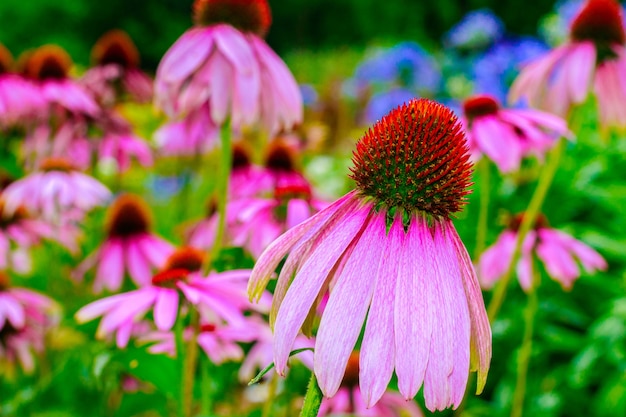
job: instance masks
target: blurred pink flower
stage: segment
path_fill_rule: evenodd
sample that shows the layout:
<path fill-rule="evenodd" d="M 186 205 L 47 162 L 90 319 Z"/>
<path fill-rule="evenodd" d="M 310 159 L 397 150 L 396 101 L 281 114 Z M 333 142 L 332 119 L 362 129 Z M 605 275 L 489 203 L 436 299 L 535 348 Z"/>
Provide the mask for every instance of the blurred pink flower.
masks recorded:
<path fill-rule="evenodd" d="M 249 318 L 246 330 L 249 340 L 241 340 L 247 342 L 255 342 L 246 355 L 242 363 L 238 374 L 239 380 L 243 383 L 247 383 L 255 377 L 258 372 L 265 368 L 273 362 L 273 335 L 268 323 L 258 316 Z M 299 361 L 309 368 L 313 370 L 313 353 L 310 349 L 299 353 L 290 359 Z M 300 335 L 296 337 L 292 350 L 314 347 L 314 339 Z M 267 373 L 265 377 L 268 378 L 273 373 Z"/>
<path fill-rule="evenodd" d="M 268 191 L 267 176 L 265 170 L 261 167 L 252 163 L 250 157 L 249 153 L 244 144 L 235 144 L 233 147 L 233 156 L 231 174 L 229 181 L 229 200 L 236 200 L 242 198 L 247 198 L 259 195 L 265 191 Z"/>
<path fill-rule="evenodd" d="M 34 371 L 35 363 L 34 352 L 41 354 L 44 350 L 44 343 L 45 333 L 48 328 L 57 324 L 60 318 L 60 309 L 57 303 L 51 299 L 41 294 L 27 289 L 10 286 L 9 277 L 4 272 L 0 272 L 0 367 L 5 372 L 10 369 L 18 362 L 26 374 Z"/>
<path fill-rule="evenodd" d="M 545 217 L 541 216 L 537 221 L 534 228 L 527 236 L 522 246 L 521 256 L 516 268 L 519 281 L 523 289 L 527 291 L 532 287 L 532 266 L 533 256 L 537 255 L 544 265 L 550 277 L 556 280 L 567 290 L 571 289 L 572 285 L 580 276 L 580 271 L 576 260 L 578 260 L 588 274 L 600 270 L 605 270 L 607 266 L 606 261 L 593 249 L 563 232 L 550 228 Z M 512 219 L 508 229 L 503 232 L 495 243 L 483 253 L 479 263 L 479 278 L 483 287 L 489 288 L 505 274 L 512 260 L 522 216 L 518 215 Z"/>
<path fill-rule="evenodd" d="M 383 394 L 378 403 L 370 407 L 367 407 L 360 390 L 358 386 L 359 378 L 359 359 L 358 352 L 353 352 L 349 359 L 345 375 L 341 386 L 333 398 L 324 398 L 318 413 L 318 417 L 341 417 L 345 416 L 362 417 L 422 417 L 423 413 L 414 401 L 406 401 L 402 396 L 395 392 L 391 391 L 387 391 Z"/>
<path fill-rule="evenodd" d="M 82 84 L 89 90 L 99 103 L 110 107 L 123 100 L 125 93 L 136 103 L 146 103 L 152 101 L 153 89 L 153 80 L 139 68 L 139 53 L 134 43 L 127 33 L 118 29 L 114 29 L 107 32 L 98 39 L 92 50 L 92 60 L 95 65 L 84 74 L 81 80 Z"/>
<path fill-rule="evenodd" d="M 370 128 L 357 144 L 353 157 L 352 177 L 356 183 L 356 189 L 275 240 L 259 258 L 250 278 L 249 293 L 252 298 L 259 296 L 284 256 L 290 251 L 278 278 L 270 318 L 275 333 L 274 356 L 277 372 L 282 374 L 300 328 L 310 334 L 317 305 L 328 290 L 330 295 L 321 317 L 315 345 L 314 370 L 324 395 L 331 398 L 339 389 L 350 355 L 365 324 L 360 356 L 360 387 L 367 406 L 372 407 L 383 396 L 395 368 L 399 390 L 405 399 L 413 398 L 423 385 L 427 409 L 434 410 L 459 405 L 464 395 L 469 371 L 478 371 L 478 392 L 484 387 L 491 356 L 491 332 L 478 282 L 470 258 L 449 217 L 464 205 L 472 171 L 465 138 L 460 124 L 450 109 L 429 100 L 421 99 L 412 101 L 394 110 Z"/>
<path fill-rule="evenodd" d="M 131 158 L 134 157 L 143 167 L 147 167 L 153 164 L 152 152 L 147 142 L 133 133 L 131 125 L 120 117 L 113 113 L 103 113 L 107 116 L 98 120 L 98 127 L 102 130 L 103 134 L 99 141 L 98 150 L 98 157 L 99 163 L 103 163 L 107 161 L 114 161 L 117 169 L 121 172 L 128 170 L 131 164 Z"/>
<path fill-rule="evenodd" d="M 107 238 L 98 249 L 84 260 L 72 274 L 75 279 L 81 280 L 86 272 L 91 269 L 96 268 L 94 290 L 97 294 L 105 288 L 112 291 L 119 291 L 126 273 L 139 286 L 150 285 L 154 269 L 159 269 L 163 267 L 167 259 L 174 251 L 173 245 L 150 232 L 151 220 L 149 208 L 140 197 L 129 194 L 122 194 L 113 202 L 107 213 Z"/>
<path fill-rule="evenodd" d="M 0 128 L 5 128 L 16 124 L 24 118 L 34 118 L 41 110 L 45 108 L 45 104 L 34 85 L 18 75 L 11 72 L 13 61 L 11 53 L 0 43 Z"/>
<path fill-rule="evenodd" d="M 56 45 L 44 45 L 34 50 L 25 61 L 24 73 L 27 77 L 34 81 L 39 90 L 41 95 L 49 107 L 48 114 L 53 117 L 59 111 L 65 111 L 91 117 L 96 117 L 100 110 L 98 105 L 81 85 L 69 78 L 69 71 L 73 64 L 72 60 L 65 50 Z"/>
<path fill-rule="evenodd" d="M 302 121 L 302 98 L 296 82 L 284 63 L 265 43 L 261 38 L 267 30 L 271 21 L 269 6 L 265 0 L 259 0 L 243 2 L 234 0 L 196 0 L 194 4 L 194 18 L 196 26 L 183 34 L 166 53 L 157 70 L 155 86 L 155 103 L 170 117 L 180 117 L 200 108 L 207 112 L 215 125 L 220 126 L 228 119 L 235 130 L 260 121 L 271 135 L 291 128 Z"/>
<path fill-rule="evenodd" d="M 104 205 L 111 196 L 111 192 L 102 184 L 94 178 L 75 170 L 71 162 L 63 158 L 47 158 L 41 162 L 38 170 L 10 184 L 3 192 L 5 202 L 3 214 L 11 216 L 21 205 L 33 213 L 40 214 L 44 219 L 58 223 L 59 219 L 71 211 L 78 217 L 97 206 Z"/>
<path fill-rule="evenodd" d="M 284 232 L 302 222 L 327 205 L 326 203 L 313 197 L 308 182 L 303 184 L 280 187 L 275 188 L 273 198 L 243 198 L 229 202 L 227 207 L 229 228 L 233 245 L 243 247 L 251 253 L 257 259 L 268 245 Z"/>
<path fill-rule="evenodd" d="M 477 160 L 484 153 L 497 165 L 500 171 L 505 173 L 517 171 L 520 166 L 522 158 L 530 155 L 534 155 L 540 158 L 563 136 L 571 136 L 565 121 L 558 116 L 532 109 L 503 109 L 494 97 L 487 95 L 478 95 L 467 99 L 464 103 L 464 118 L 462 122 L 466 128 L 468 143 L 473 160 Z"/>
<path fill-rule="evenodd" d="M 600 121 L 604 126 L 626 126 L 626 49 L 624 45 L 626 38 L 623 25 L 622 12 L 619 2 L 612 0 L 588 0 L 570 26 L 570 41 L 526 66 L 512 85 L 509 96 L 512 103 L 524 97 L 532 105 L 565 117 L 573 106 L 585 102 L 590 91 L 597 97 Z"/>
<path fill-rule="evenodd" d="M 154 139 L 156 144 L 162 155 L 173 156 L 190 156 L 207 153 L 217 145 L 219 130 L 211 119 L 208 110 L 208 104 L 201 107 L 190 112 L 181 119 L 169 122 L 160 127 L 154 134 Z"/>
<path fill-rule="evenodd" d="M 96 336 L 102 338 L 115 333 L 118 347 L 125 347 L 128 343 L 134 326 L 152 309 L 154 323 L 159 331 L 168 331 L 172 329 L 179 315 L 180 293 L 183 297 L 183 301 L 197 308 L 201 318 L 207 320 L 224 320 L 230 324 L 236 325 L 245 321 L 242 311 L 251 306 L 245 296 L 245 283 L 250 271 L 230 271 L 222 273 L 213 273 L 204 279 L 200 274 L 203 258 L 202 252 L 187 247 L 179 249 L 169 257 L 163 270 L 152 278 L 151 284 L 130 292 L 115 295 L 98 300 L 80 309 L 76 314 L 76 320 L 82 323 L 103 315 Z"/>

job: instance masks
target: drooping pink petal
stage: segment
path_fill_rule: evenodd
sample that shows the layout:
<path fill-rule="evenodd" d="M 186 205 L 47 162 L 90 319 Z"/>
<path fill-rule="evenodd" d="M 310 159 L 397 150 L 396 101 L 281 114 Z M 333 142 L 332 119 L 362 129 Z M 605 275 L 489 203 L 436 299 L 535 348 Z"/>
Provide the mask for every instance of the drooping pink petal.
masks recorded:
<path fill-rule="evenodd" d="M 433 336 L 433 318 L 437 313 L 439 306 L 435 305 L 436 295 L 431 277 L 437 269 L 433 242 L 431 237 L 427 238 L 428 230 L 424 232 L 421 230 L 424 226 L 421 219 L 413 219 L 405 236 L 404 244 L 398 252 L 399 271 L 396 287 L 396 301 L 394 307 L 394 333 L 395 337 L 396 361 L 395 367 L 398 378 L 398 387 L 401 394 L 408 400 L 413 398 L 422 385 L 429 359 L 431 340 Z"/>
<path fill-rule="evenodd" d="M 361 347 L 359 374 L 360 388 L 368 408 L 372 406 L 383 396 L 392 376 L 395 363 L 395 353 L 394 312 L 396 285 L 399 272 L 399 253 L 404 243 L 404 230 L 401 222 L 397 218 L 390 228 L 389 233 L 377 249 L 381 251 L 381 259 L 375 275 L 371 278 L 375 283 L 375 287 Z M 377 217 L 385 223 L 385 216 L 381 215 Z"/>
<path fill-rule="evenodd" d="M 179 297 L 177 291 L 169 288 L 160 288 L 155 301 L 153 316 L 155 324 L 158 330 L 163 331 L 168 331 L 173 327 L 178 315 L 178 309 Z"/>
<path fill-rule="evenodd" d="M 324 396 L 330 397 L 335 394 L 342 380 L 351 353 L 361 332 L 372 296 L 376 280 L 367 275 L 377 270 L 379 266 L 382 253 L 379 248 L 384 245 L 386 232 L 385 216 L 379 215 L 372 220 L 371 214 L 369 222 L 364 228 L 362 234 L 355 239 L 354 247 L 340 274 L 336 279 L 336 284 L 333 288 L 321 319 L 317 335 L 314 358 L 314 369 Z"/>
<path fill-rule="evenodd" d="M 114 291 L 120 288 L 124 275 L 124 263 L 123 259 L 124 253 L 124 247 L 122 243 L 119 239 L 110 239 L 101 250 L 100 263 L 97 268 L 94 286 L 94 290 L 97 294 L 105 288 Z"/>
<path fill-rule="evenodd" d="M 296 275 L 284 299 L 281 307 L 276 316 L 274 347 L 274 360 L 278 374 L 283 375 L 289 354 L 296 337 L 306 318 L 314 301 L 318 296 L 323 285 L 327 281 L 329 273 L 355 237 L 362 229 L 369 212 L 369 207 L 358 209 L 346 216 L 340 226 L 336 227 L 324 240 L 319 242 L 319 249 L 312 252 Z"/>
<path fill-rule="evenodd" d="M 592 41 L 586 41 L 584 42 L 578 42 L 571 48 L 566 61 L 562 65 L 567 68 L 567 80 L 569 88 L 569 92 L 572 102 L 576 104 L 584 103 L 591 86 L 592 77 L 596 64 L 596 48 Z"/>

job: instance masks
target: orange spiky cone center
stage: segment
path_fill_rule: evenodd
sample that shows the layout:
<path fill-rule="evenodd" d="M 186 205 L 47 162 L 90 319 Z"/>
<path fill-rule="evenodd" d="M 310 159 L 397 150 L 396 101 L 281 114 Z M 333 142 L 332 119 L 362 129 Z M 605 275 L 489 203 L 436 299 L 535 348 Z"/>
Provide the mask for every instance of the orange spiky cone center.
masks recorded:
<path fill-rule="evenodd" d="M 136 46 L 127 33 L 121 30 L 111 30 L 98 39 L 92 50 L 92 58 L 96 65 L 101 65 L 116 64 L 125 69 L 133 68 L 137 68 L 140 62 L 139 53 Z"/>
<path fill-rule="evenodd" d="M 200 332 L 214 332 L 216 329 L 217 328 L 215 324 L 210 323 L 208 324 L 202 324 L 200 327 Z"/>
<path fill-rule="evenodd" d="M 297 199 L 310 200 L 311 196 L 311 190 L 309 184 L 293 184 L 291 185 L 277 186 L 274 190 L 274 195 L 276 199 L 280 201 L 285 202 L 291 199 Z"/>
<path fill-rule="evenodd" d="M 9 73 L 12 67 L 13 63 L 13 58 L 11 54 L 7 48 L 4 45 L 0 44 L 0 74 Z"/>
<path fill-rule="evenodd" d="M 621 6 L 618 1 L 610 0 L 589 0 L 572 23 L 570 30 L 570 35 L 573 40 L 578 41 L 592 41 L 601 46 L 616 44 L 624 44 L 626 37 L 623 24 L 623 20 Z"/>
<path fill-rule="evenodd" d="M 125 238 L 146 233 L 150 230 L 151 222 L 150 210 L 145 202 L 140 197 L 130 194 L 123 194 L 116 199 L 107 211 L 105 224 L 106 224 L 107 233 L 109 237 L 120 237 Z"/>
<path fill-rule="evenodd" d="M 472 120 L 477 117 L 488 115 L 496 114 L 500 107 L 498 101 L 493 97 L 489 95 L 477 95 L 467 99 L 463 104 L 463 111 L 468 120 Z"/>
<path fill-rule="evenodd" d="M 165 287 L 172 287 L 178 281 L 183 281 L 187 279 L 190 273 L 200 271 L 204 260 L 204 253 L 192 247 L 181 247 L 169 256 L 162 271 L 153 276 L 152 281 L 153 285 Z"/>
<path fill-rule="evenodd" d="M 239 169 L 243 169 L 248 167 L 251 165 L 251 161 L 249 153 L 243 146 L 239 145 L 234 145 L 232 152 L 232 170 L 234 171 Z"/>
<path fill-rule="evenodd" d="M 57 171 L 70 172 L 75 170 L 75 166 L 68 159 L 61 157 L 50 157 L 42 159 L 39 165 L 39 170 L 44 171 Z"/>
<path fill-rule="evenodd" d="M 271 12 L 267 0 L 195 0 L 193 7 L 193 16 L 195 24 L 199 26 L 209 26 L 223 23 L 228 24 L 238 29 L 243 32 L 251 32 L 261 37 L 265 36 L 271 24 Z"/>
<path fill-rule="evenodd" d="M 33 79 L 39 80 L 56 79 L 63 79 L 67 78 L 70 69 L 72 65 L 72 60 L 65 50 L 56 45 L 45 45 L 35 50 L 27 56 L 24 71 L 25 75 Z"/>
<path fill-rule="evenodd" d="M 392 210 L 400 209 L 407 213 L 417 213 L 446 218 L 452 213 L 460 211 L 466 200 L 471 182 L 472 166 L 470 162 L 465 135 L 457 118 L 451 110 L 444 106 L 428 99 L 415 99 L 393 110 L 370 128 L 358 142 L 352 158 L 354 165 L 351 169 L 351 177 L 355 180 L 357 190 L 362 197 L 371 199 L 375 202 L 377 209 Z"/>

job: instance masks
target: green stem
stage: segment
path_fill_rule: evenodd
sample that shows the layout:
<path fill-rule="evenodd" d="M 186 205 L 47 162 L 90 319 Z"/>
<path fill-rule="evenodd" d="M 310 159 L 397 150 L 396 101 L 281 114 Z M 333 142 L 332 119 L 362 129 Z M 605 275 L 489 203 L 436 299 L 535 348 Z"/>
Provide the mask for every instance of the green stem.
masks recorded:
<path fill-rule="evenodd" d="M 196 309 L 190 309 L 192 333 L 191 339 L 187 341 L 185 355 L 183 359 L 183 374 L 181 391 L 182 401 L 182 413 L 181 417 L 190 417 L 192 413 L 193 397 L 195 377 L 195 373 L 197 365 L 198 353 L 198 345 L 197 340 L 199 332 L 199 315 Z"/>
<path fill-rule="evenodd" d="M 210 374 L 211 362 L 209 358 L 205 356 L 201 363 L 201 414 L 204 416 L 208 416 L 211 410 L 212 406 L 212 384 Z"/>
<path fill-rule="evenodd" d="M 522 244 L 534 225 L 558 167 L 563 150 L 565 146 L 565 139 L 560 139 L 551 152 L 539 180 L 537 187 L 525 212 L 518 233 L 514 251 L 510 264 L 505 274 L 495 287 L 493 295 L 487 309 L 489 319 L 492 324 L 494 322 L 504 301 L 510 281 L 514 274 L 515 269 L 521 253 Z"/>
<path fill-rule="evenodd" d="M 262 417 L 270 417 L 271 415 L 272 407 L 277 390 L 278 380 L 278 374 L 274 373 L 270 381 L 267 400 L 265 402 L 262 413 Z"/>
<path fill-rule="evenodd" d="M 312 373 L 311 378 L 308 385 L 306 394 L 305 396 L 302 410 L 299 417 L 317 417 L 321 403 L 322 399 L 322 393 L 317 383 L 314 372 Z"/>
<path fill-rule="evenodd" d="M 474 255 L 474 259 L 478 260 L 486 245 L 486 238 L 488 227 L 488 220 L 490 197 L 490 164 L 488 159 L 483 157 L 478 164 L 478 168 L 481 182 L 480 191 L 480 201 L 479 214 L 476 237 L 476 243 Z"/>
<path fill-rule="evenodd" d="M 529 290 L 527 304 L 524 314 L 525 323 L 523 339 L 518 356 L 517 377 L 516 385 L 510 417 L 521 417 L 523 414 L 523 409 L 527 383 L 527 376 L 532 350 L 532 343 L 535 317 L 539 306 L 537 291 L 539 284 L 539 278 L 535 278 L 534 267 L 531 267 L 531 287 Z"/>
<path fill-rule="evenodd" d="M 228 197 L 229 181 L 232 165 L 231 127 L 229 120 L 221 126 L 221 147 L 220 172 L 216 189 L 217 191 L 217 209 L 219 214 L 218 225 L 214 243 L 209 253 L 209 258 L 206 264 L 207 274 L 212 269 L 212 265 L 218 257 L 222 249 L 225 230 L 227 201 Z"/>
<path fill-rule="evenodd" d="M 184 367 L 185 363 L 184 358 L 184 325 L 180 316 L 177 319 L 175 324 L 174 331 L 176 350 L 176 358 L 180 371 L 180 380 L 179 385 L 181 389 L 179 393 L 178 406 L 178 416 L 184 416 L 184 397 L 185 393 L 184 386 Z"/>

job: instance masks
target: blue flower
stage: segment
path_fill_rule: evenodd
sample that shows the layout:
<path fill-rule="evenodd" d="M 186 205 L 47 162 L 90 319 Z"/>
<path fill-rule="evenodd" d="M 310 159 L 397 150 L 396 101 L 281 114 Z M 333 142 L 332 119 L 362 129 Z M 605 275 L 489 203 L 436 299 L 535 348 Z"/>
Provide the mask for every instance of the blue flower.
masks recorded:
<path fill-rule="evenodd" d="M 367 105 L 364 113 L 365 123 L 370 125 L 379 120 L 395 108 L 407 102 L 416 97 L 414 93 L 405 89 L 400 88 L 396 88 L 391 90 L 373 95 Z"/>
<path fill-rule="evenodd" d="M 504 35 L 504 23 L 489 9 L 484 8 L 467 13 L 462 20 L 449 30 L 444 36 L 443 44 L 449 47 L 461 49 L 482 49 L 498 41 Z"/>

